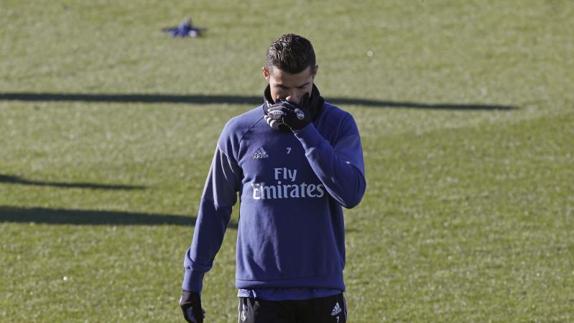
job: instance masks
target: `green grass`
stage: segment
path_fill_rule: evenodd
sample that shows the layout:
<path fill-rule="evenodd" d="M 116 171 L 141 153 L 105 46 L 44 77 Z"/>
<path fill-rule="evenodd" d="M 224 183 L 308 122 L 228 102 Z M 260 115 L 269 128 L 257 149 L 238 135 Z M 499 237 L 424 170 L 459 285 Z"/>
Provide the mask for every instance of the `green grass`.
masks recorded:
<path fill-rule="evenodd" d="M 192 237 L 192 222 L 218 134 L 226 121 L 254 105 L 233 103 L 233 98 L 260 96 L 264 83 L 260 71 L 267 45 L 282 32 L 303 33 L 314 42 L 320 67 L 317 83 L 325 97 L 349 100 L 343 107 L 354 115 L 363 136 L 368 186 L 363 204 L 346 213 L 348 260 L 345 273 L 350 322 L 574 322 L 574 123 L 573 2 L 565 0 L 533 1 L 311 1 L 155 1 L 26 1 L 4 0 L 0 2 L 0 200 L 0 322 L 176 322 L 181 318 L 177 304 L 181 280 L 183 254 Z M 236 322 L 234 278 L 235 228 L 230 228 L 212 271 L 206 277 L 203 300 L 211 322 Z M 203 39 L 173 40 L 158 30 L 176 24 L 188 14 L 209 31 Z M 202 95 L 227 98 L 214 103 L 124 102 L 113 99 L 113 94 L 152 99 L 165 94 L 193 100 Z M 51 101 L 59 95 L 78 95 L 79 100 Z M 29 100 L 7 100 L 8 93 L 21 93 Z M 44 100 L 31 100 L 34 93 L 46 93 Z M 379 101 L 373 106 L 361 104 L 360 99 Z M 515 109 L 493 109 L 489 106 L 510 106 Z M 88 95 L 102 96 L 90 103 Z"/>

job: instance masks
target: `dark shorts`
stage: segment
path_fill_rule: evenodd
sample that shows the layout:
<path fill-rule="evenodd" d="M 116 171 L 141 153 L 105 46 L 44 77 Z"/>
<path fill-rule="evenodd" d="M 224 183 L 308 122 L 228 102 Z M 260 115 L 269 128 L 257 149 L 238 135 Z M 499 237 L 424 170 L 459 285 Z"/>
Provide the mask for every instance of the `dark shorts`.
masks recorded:
<path fill-rule="evenodd" d="M 240 297 L 238 309 L 238 323 L 345 323 L 347 318 L 347 312 L 345 300 L 342 293 L 334 296 L 304 300 L 276 301 L 269 301 L 251 298 Z"/>

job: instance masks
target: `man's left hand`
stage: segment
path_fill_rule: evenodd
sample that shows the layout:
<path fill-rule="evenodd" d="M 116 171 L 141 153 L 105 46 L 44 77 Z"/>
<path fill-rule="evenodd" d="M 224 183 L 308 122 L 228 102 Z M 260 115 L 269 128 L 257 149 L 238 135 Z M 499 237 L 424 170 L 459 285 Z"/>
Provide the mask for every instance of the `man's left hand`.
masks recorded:
<path fill-rule="evenodd" d="M 205 313 L 202 307 L 200 294 L 195 292 L 183 291 L 179 302 L 183 313 L 183 315 L 186 321 L 192 323 L 203 323 Z"/>

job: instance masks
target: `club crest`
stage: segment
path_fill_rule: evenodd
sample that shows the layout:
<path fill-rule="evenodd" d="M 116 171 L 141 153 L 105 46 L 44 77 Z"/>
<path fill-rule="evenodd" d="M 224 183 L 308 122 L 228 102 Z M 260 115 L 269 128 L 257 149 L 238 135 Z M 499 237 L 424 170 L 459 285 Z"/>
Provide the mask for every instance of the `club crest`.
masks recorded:
<path fill-rule="evenodd" d="M 295 112 L 296 116 L 299 120 L 303 120 L 305 118 L 305 114 L 301 109 L 297 108 L 296 110 L 295 108 Z"/>

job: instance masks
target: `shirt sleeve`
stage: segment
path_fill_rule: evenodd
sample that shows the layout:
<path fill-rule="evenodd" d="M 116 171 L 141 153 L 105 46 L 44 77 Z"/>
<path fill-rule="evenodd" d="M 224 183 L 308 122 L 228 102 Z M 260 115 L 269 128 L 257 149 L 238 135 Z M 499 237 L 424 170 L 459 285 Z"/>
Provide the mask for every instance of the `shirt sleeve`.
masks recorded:
<path fill-rule="evenodd" d="M 342 206 L 346 208 L 351 208 L 357 205 L 361 201 L 366 189 L 366 182 L 364 174 L 364 166 L 363 155 L 360 137 L 357 126 L 351 115 L 347 115 L 341 124 L 336 141 L 332 144 L 326 140 L 312 123 L 300 130 L 295 132 L 295 135 L 301 143 L 305 151 L 306 157 L 311 167 L 316 175 L 325 186 L 329 194 L 333 198 Z"/>
<path fill-rule="evenodd" d="M 201 292 L 204 274 L 211 269 L 215 256 L 220 249 L 227 226 L 230 220 L 232 209 L 237 200 L 237 193 L 239 189 L 241 171 L 234 159 L 227 154 L 218 146 L 215 152 L 201 198 L 191 246 L 187 251 L 184 258 L 184 275 L 182 289 L 188 291 Z"/>

